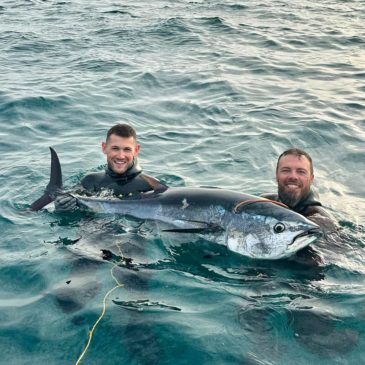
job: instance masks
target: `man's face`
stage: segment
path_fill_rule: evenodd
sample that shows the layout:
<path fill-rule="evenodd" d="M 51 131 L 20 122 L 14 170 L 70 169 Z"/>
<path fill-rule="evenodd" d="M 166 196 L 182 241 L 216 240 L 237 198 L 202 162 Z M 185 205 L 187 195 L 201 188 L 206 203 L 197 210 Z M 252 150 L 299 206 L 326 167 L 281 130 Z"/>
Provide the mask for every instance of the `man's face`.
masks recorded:
<path fill-rule="evenodd" d="M 137 144 L 133 137 L 127 137 L 129 138 L 122 137 L 112 134 L 107 141 L 102 143 L 102 148 L 103 152 L 107 157 L 107 162 L 112 171 L 116 173 L 121 174 L 127 171 L 133 164 L 133 160 L 138 154 L 141 146 Z"/>
<path fill-rule="evenodd" d="M 309 160 L 304 156 L 287 155 L 282 157 L 279 161 L 276 177 L 278 185 L 278 192 L 282 202 L 290 207 L 294 207 L 304 198 L 309 194 L 311 185 L 313 181 L 314 177 L 311 172 Z"/>

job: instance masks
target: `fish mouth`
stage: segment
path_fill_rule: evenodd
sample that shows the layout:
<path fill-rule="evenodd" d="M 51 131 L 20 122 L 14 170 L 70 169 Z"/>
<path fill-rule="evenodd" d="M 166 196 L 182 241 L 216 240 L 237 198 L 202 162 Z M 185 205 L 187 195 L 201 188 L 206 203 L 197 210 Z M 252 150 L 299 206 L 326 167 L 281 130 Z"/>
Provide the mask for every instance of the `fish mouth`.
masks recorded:
<path fill-rule="evenodd" d="M 308 237 L 308 238 L 312 238 L 312 241 L 322 236 L 323 235 L 319 227 L 315 227 L 310 229 L 309 229 L 295 236 L 292 242 L 289 246 L 290 246 L 299 241 L 304 241 L 302 240 Z"/>

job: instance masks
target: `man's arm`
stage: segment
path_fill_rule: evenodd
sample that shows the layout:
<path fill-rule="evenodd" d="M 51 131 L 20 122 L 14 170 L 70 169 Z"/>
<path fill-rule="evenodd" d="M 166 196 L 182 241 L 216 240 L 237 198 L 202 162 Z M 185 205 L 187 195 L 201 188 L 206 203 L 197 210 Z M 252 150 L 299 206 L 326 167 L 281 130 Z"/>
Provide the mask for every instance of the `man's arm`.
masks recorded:
<path fill-rule="evenodd" d="M 319 206 L 308 206 L 303 215 L 310 220 L 319 225 L 324 236 L 325 237 L 327 236 L 326 235 L 335 233 L 339 231 L 339 228 L 334 219 L 323 207 Z"/>

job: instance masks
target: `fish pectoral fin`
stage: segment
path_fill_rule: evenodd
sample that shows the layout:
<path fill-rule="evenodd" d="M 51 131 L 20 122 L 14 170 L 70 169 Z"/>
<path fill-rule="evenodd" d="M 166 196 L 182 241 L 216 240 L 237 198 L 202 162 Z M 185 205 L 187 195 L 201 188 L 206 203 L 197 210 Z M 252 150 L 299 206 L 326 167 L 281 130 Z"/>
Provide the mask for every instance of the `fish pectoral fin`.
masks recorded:
<path fill-rule="evenodd" d="M 202 234 L 213 233 L 217 232 L 222 231 L 221 227 L 215 224 L 212 224 L 203 222 L 191 221 L 187 221 L 187 223 L 190 222 L 192 223 L 191 227 L 179 228 L 165 229 L 161 231 L 167 232 L 184 233 L 198 233 Z"/>
<path fill-rule="evenodd" d="M 206 228 L 177 228 L 175 229 L 164 229 L 163 232 L 167 232 L 184 233 L 206 233 Z"/>
<path fill-rule="evenodd" d="M 141 174 L 141 178 L 147 182 L 153 189 L 153 192 L 157 193 L 161 193 L 167 190 L 168 188 L 168 186 L 162 183 L 158 180 L 152 177 L 147 175 Z"/>

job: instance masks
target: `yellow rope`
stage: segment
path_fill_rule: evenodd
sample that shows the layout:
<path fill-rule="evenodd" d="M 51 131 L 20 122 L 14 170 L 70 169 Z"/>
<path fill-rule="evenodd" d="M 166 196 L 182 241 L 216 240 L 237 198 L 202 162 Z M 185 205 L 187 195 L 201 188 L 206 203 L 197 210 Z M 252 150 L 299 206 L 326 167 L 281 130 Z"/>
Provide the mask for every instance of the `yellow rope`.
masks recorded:
<path fill-rule="evenodd" d="M 117 285 L 106 293 L 103 299 L 103 307 L 102 312 L 99 317 L 94 324 L 92 328 L 89 332 L 89 336 L 88 341 L 83 351 L 75 364 L 76 365 L 80 364 L 81 361 L 84 356 L 88 350 L 89 347 L 94 333 L 97 326 L 104 316 L 106 311 L 106 301 L 108 297 L 114 290 L 118 288 L 123 287 L 123 284 L 119 283 L 113 272 L 114 270 L 118 265 L 120 261 L 114 265 L 111 269 L 111 275 L 115 281 Z M 120 251 L 120 256 L 123 258 L 121 250 L 119 245 L 118 244 L 119 253 Z"/>

